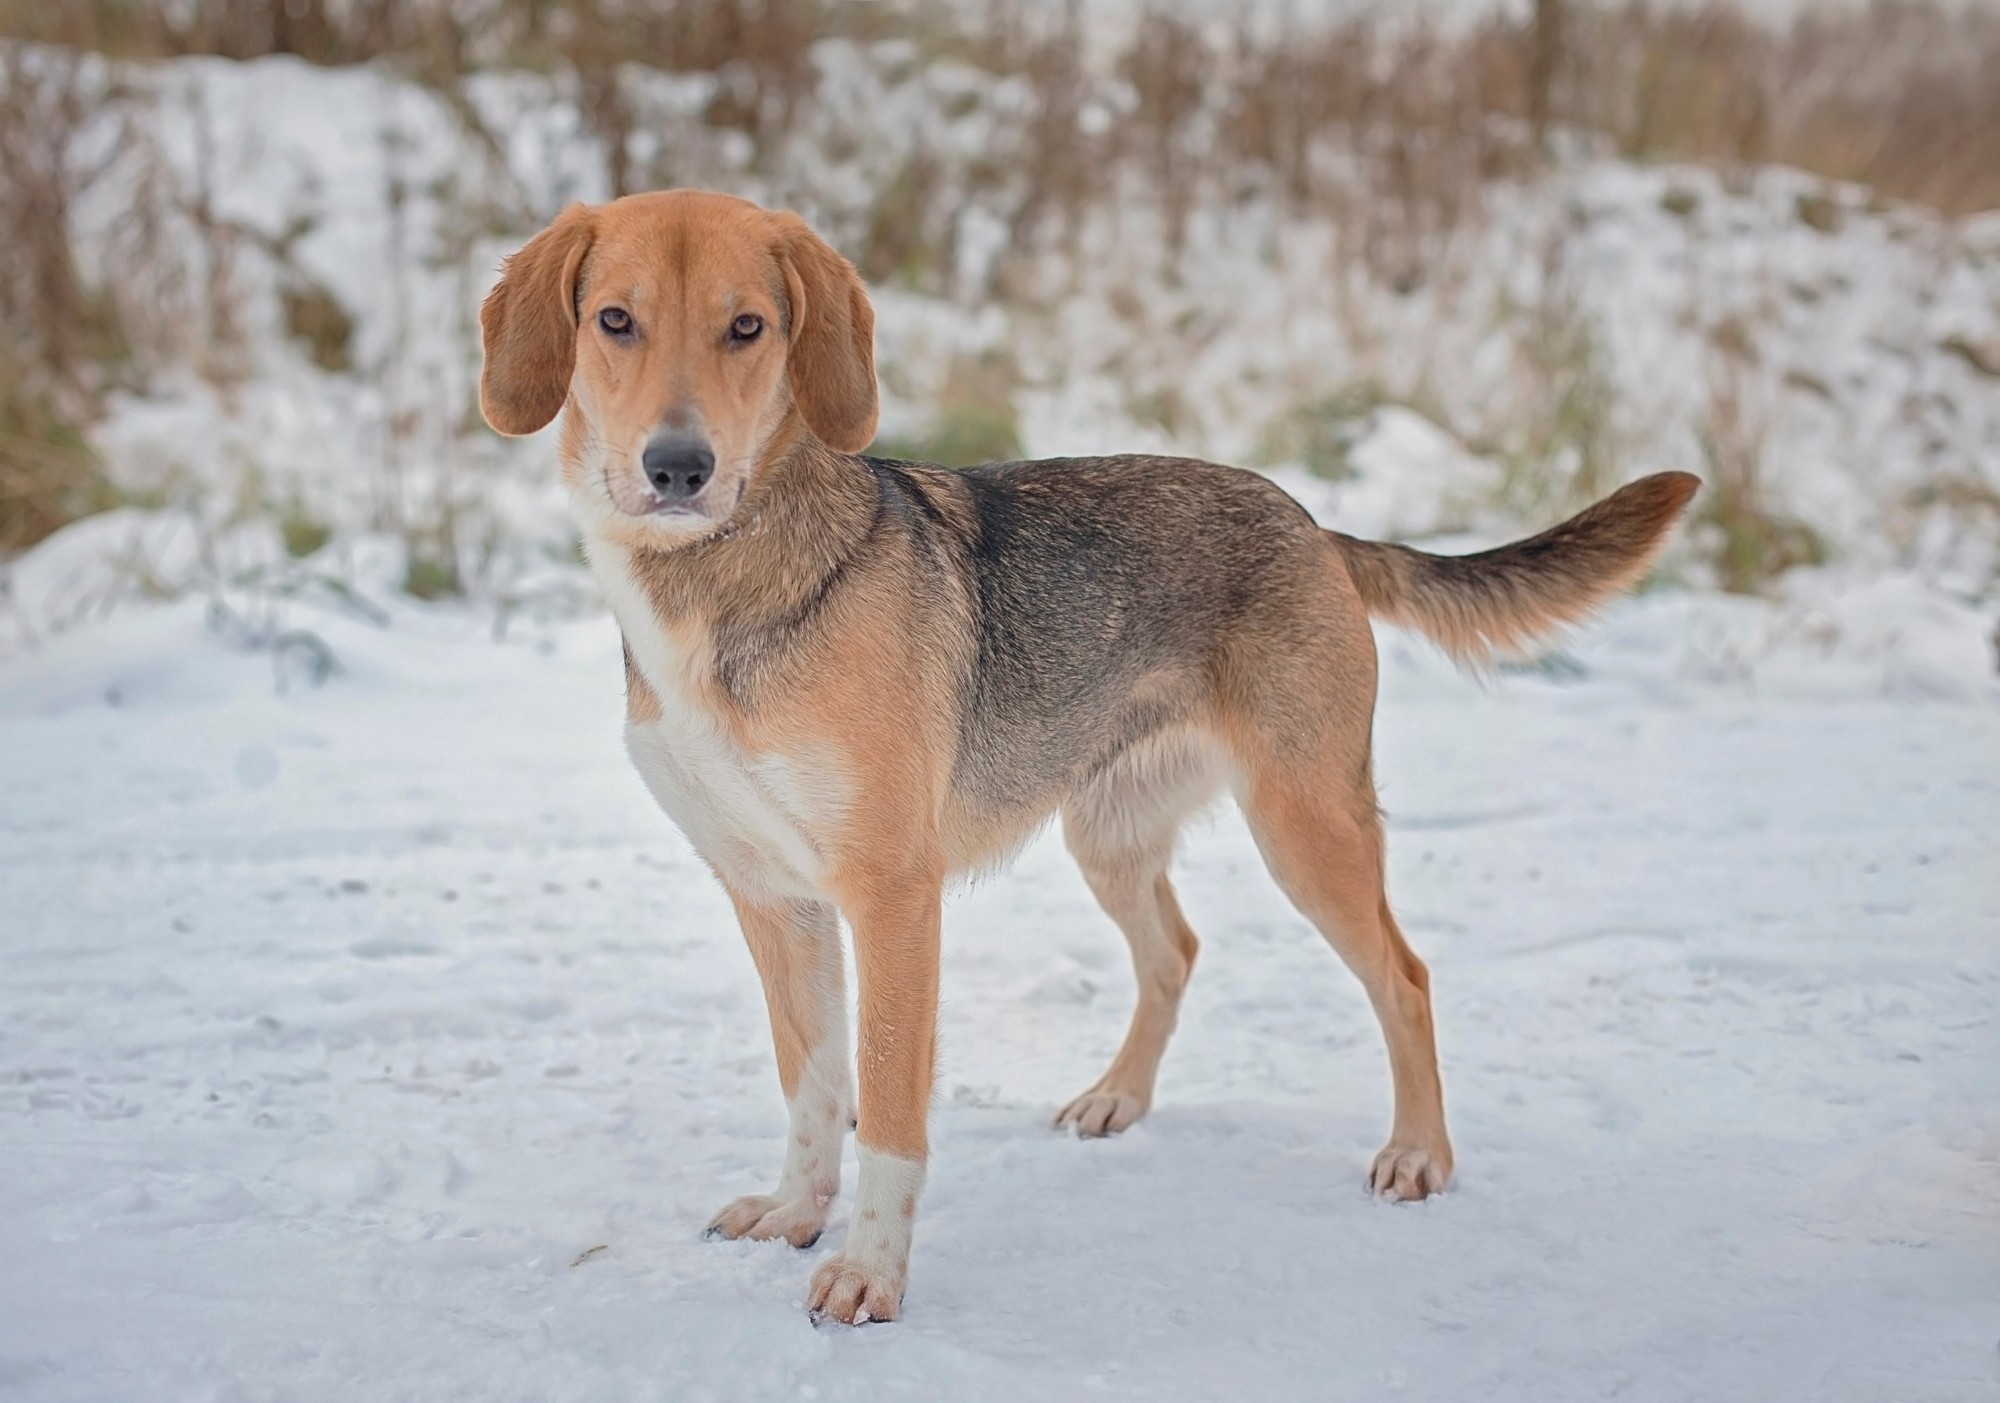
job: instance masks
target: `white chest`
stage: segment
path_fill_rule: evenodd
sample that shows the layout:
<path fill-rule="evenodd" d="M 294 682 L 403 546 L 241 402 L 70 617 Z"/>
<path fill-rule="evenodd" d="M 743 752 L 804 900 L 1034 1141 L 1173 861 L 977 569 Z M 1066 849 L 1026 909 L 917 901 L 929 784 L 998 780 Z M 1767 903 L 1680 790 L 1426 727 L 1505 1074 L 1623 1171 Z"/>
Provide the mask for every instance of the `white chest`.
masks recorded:
<path fill-rule="evenodd" d="M 660 624 L 619 559 L 597 559 L 597 573 L 640 672 L 658 695 L 662 713 L 657 720 L 628 724 L 627 748 L 650 791 L 703 857 L 741 894 L 769 899 L 822 899 L 823 843 L 846 805 L 846 781 L 831 755 L 818 751 L 750 753 L 739 746 L 704 700 L 696 672 L 707 660 L 690 656 Z"/>

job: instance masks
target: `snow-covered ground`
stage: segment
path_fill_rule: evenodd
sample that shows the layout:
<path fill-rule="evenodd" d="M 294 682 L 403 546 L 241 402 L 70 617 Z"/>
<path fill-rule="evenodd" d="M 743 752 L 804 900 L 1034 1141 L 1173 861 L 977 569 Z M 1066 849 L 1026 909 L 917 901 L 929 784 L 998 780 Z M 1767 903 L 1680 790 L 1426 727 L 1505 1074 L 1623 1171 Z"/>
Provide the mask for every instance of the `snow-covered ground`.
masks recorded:
<path fill-rule="evenodd" d="M 2000 1373 L 2000 709 L 1965 619 L 1890 659 L 1808 646 L 1783 668 L 1705 670 L 1681 639 L 1729 634 L 1724 602 L 1658 593 L 1622 605 L 1551 672 L 1470 683 L 1413 642 L 1388 635 L 1378 771 L 1392 819 L 1392 894 L 1432 973 L 1461 1177 L 1454 1193 L 1415 1207 L 1372 1202 L 1360 1178 L 1387 1125 L 1386 1061 L 1360 990 L 1270 884 L 1233 812 L 1190 834 L 1177 873 L 1205 949 L 1153 1117 L 1117 1141 L 1076 1143 L 1046 1123 L 1113 1051 L 1131 998 L 1122 946 L 1051 839 L 950 906 L 934 1162 L 902 1324 L 815 1331 L 800 1307 L 810 1268 L 844 1238 L 844 1210 L 815 1250 L 700 1239 L 717 1206 L 774 1180 L 784 1125 L 757 983 L 720 892 L 650 802 L 620 753 L 621 665 L 608 620 L 514 630 L 503 644 L 466 611 L 400 608 L 387 629 L 299 610 L 343 664 L 320 688 L 209 631 L 197 603 L 121 610 L 0 666 L 0 1393 L 36 1399 L 1592 1398 L 1991 1399 Z M 1963 673 L 1958 691 L 1911 682 L 1910 657 Z"/>
<path fill-rule="evenodd" d="M 1615 479 L 1666 466 L 1753 476 L 1773 519 L 1807 528 L 1826 558 L 1738 597 L 1712 593 L 1722 523 L 1695 523 L 1664 560 L 1664 587 L 1623 604 L 1552 659 L 1483 687 L 1388 634 L 1378 770 L 1392 825 L 1392 895 L 1432 972 L 1461 1180 L 1443 1200 L 1390 1208 L 1360 1188 L 1389 1116 L 1385 1056 L 1360 990 L 1267 881 L 1233 813 L 1189 836 L 1179 882 L 1205 950 L 1152 1119 L 1116 1142 L 1077 1144 L 1046 1122 L 1111 1056 L 1131 1001 L 1122 943 L 1051 840 L 951 906 L 935 1146 L 904 1323 L 860 1332 L 810 1329 L 799 1307 L 812 1264 L 841 1243 L 845 1210 L 813 1251 L 699 1240 L 713 1210 L 776 1176 L 784 1123 L 757 984 L 722 897 L 625 764 L 618 643 L 573 555 L 545 440 L 503 445 L 474 415 L 475 309 L 500 259 L 566 200 L 605 196 L 605 154 L 562 77 L 482 73 L 454 104 L 389 70 L 207 61 L 87 66 L 106 94 L 78 144 L 77 257 L 88 282 L 129 307 L 135 355 L 90 438 L 134 504 L 78 523 L 0 570 L 0 1394 L 40 1399 L 991 1398 L 1993 1398 L 2000 1360 L 2000 213 L 1956 223 L 1791 171 L 1632 166 L 1582 143 L 1540 178 L 1487 186 L 1463 223 L 1398 230 L 1352 153 L 1320 152 L 1347 200 L 1312 212 L 1212 173 L 1176 251 L 1144 182 L 1108 170 L 1101 200 L 1011 252 L 1033 96 L 1020 81 L 890 44 L 817 44 L 815 97 L 771 152 L 704 118 L 722 78 L 628 71 L 636 171 L 797 207 L 856 254 L 906 176 L 935 169 L 921 259 L 874 285 L 887 431 L 916 437 L 958 397 L 1008 417 L 1031 454 L 1158 449 L 1260 464 L 1342 530 L 1470 548 L 1546 525 L 1590 454 Z M 402 597 L 405 551 L 444 540 L 470 597 L 435 609 Z M 1085 137 L 1132 108 L 1130 84 L 1096 72 L 1077 120 Z M 338 347 L 287 329 L 301 296 L 353 318 Z"/>

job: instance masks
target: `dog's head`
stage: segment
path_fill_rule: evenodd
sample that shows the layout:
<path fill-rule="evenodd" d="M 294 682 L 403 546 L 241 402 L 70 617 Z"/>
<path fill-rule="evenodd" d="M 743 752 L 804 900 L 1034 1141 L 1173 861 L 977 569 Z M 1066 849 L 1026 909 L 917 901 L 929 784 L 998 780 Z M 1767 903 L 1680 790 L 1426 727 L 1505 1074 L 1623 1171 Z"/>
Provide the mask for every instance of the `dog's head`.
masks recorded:
<path fill-rule="evenodd" d="M 495 430 L 512 435 L 535 433 L 570 405 L 563 441 L 564 477 L 586 521 L 631 541 L 667 545 L 708 535 L 729 518 L 774 453 L 808 432 L 836 450 L 858 452 L 872 439 L 877 419 L 872 309 L 855 269 L 793 214 L 768 211 L 733 197 L 694 190 L 628 196 L 598 207 L 572 206 L 512 257 L 480 310 L 485 359 L 480 385 L 481 411 Z"/>

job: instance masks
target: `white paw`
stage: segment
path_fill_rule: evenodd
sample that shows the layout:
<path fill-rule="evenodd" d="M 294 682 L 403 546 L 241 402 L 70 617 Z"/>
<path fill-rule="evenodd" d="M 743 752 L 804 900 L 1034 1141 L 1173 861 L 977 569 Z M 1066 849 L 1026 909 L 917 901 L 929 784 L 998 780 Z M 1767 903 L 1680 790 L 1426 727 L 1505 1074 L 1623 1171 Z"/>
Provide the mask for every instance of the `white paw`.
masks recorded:
<path fill-rule="evenodd" d="M 1141 1119 L 1149 1108 L 1149 1099 L 1138 1094 L 1100 1086 L 1094 1087 L 1075 1098 L 1058 1113 L 1054 1124 L 1059 1127 L 1072 1127 L 1080 1137 L 1099 1137 L 1124 1131 Z"/>
<path fill-rule="evenodd" d="M 823 1263 L 813 1274 L 807 1297 L 807 1308 L 815 1323 L 828 1318 L 848 1325 L 893 1321 L 899 1316 L 906 1280 L 905 1265 L 838 1255 Z"/>
<path fill-rule="evenodd" d="M 705 1235 L 734 1240 L 744 1238 L 762 1241 L 782 1238 L 794 1247 L 803 1249 L 813 1245 L 823 1232 L 832 1196 L 809 1195 L 802 1199 L 784 1199 L 771 1196 L 751 1195 L 738 1198 L 726 1206 L 709 1224 Z"/>
<path fill-rule="evenodd" d="M 1377 1195 L 1405 1201 L 1415 1201 L 1446 1190 L 1453 1174 L 1450 1150 L 1430 1151 L 1392 1142 L 1378 1153 L 1371 1168 L 1369 1179 L 1371 1189 Z"/>

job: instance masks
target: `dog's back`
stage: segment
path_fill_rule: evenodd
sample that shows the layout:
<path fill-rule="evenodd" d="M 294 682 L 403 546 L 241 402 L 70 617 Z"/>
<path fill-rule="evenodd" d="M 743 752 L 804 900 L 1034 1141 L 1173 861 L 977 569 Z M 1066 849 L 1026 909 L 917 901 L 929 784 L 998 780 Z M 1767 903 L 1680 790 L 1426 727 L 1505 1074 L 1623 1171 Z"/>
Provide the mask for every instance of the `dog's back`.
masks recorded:
<path fill-rule="evenodd" d="M 1213 719 L 1217 690 L 1231 651 L 1308 622 L 1282 606 L 1325 569 L 1324 536 L 1298 504 L 1258 475 L 1191 460 L 1133 455 L 992 465 L 959 471 L 877 461 L 870 465 L 899 489 L 920 493 L 936 510 L 910 523 L 940 540 L 970 607 L 973 638 L 962 688 L 955 786 L 983 805 L 1048 814 L 1071 785 L 1150 734 Z"/>

